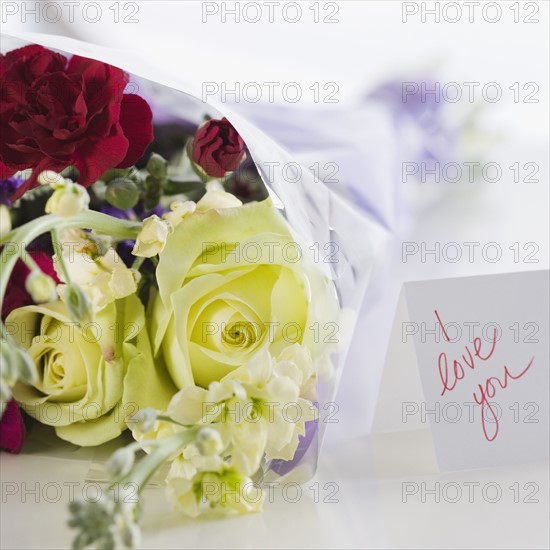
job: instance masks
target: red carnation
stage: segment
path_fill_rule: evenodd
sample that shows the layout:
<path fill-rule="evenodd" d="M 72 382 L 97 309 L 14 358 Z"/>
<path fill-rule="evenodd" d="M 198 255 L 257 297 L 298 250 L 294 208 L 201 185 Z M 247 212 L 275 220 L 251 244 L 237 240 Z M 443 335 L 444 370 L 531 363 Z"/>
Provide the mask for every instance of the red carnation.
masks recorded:
<path fill-rule="evenodd" d="M 11 453 L 19 453 L 24 443 L 26 430 L 24 422 L 18 405 L 16 401 L 12 399 L 7 403 L 6 408 L 0 420 L 0 448 Z"/>
<path fill-rule="evenodd" d="M 68 63 L 65 57 L 40 46 L 33 45 L 15 50 L 0 58 L 0 87 L 3 105 L 0 109 L 0 130 L 3 138 L 0 144 L 0 179 L 4 179 L 25 168 L 33 168 L 33 175 L 16 192 L 10 200 L 15 200 L 27 190 L 35 186 L 37 176 L 44 170 L 60 171 L 74 164 L 80 172 L 79 183 L 86 186 L 92 184 L 108 169 L 116 167 L 124 168 L 132 165 L 141 157 L 153 138 L 151 110 L 146 102 L 136 94 L 123 94 L 129 76 L 119 68 L 94 60 L 73 56 Z"/>
<path fill-rule="evenodd" d="M 192 147 L 192 158 L 195 163 L 202 168 L 208 176 L 219 178 L 224 176 L 228 172 L 236 170 L 244 159 L 245 151 L 245 145 L 243 140 L 235 129 L 227 119 L 210 120 L 200 126 L 195 134 Z"/>

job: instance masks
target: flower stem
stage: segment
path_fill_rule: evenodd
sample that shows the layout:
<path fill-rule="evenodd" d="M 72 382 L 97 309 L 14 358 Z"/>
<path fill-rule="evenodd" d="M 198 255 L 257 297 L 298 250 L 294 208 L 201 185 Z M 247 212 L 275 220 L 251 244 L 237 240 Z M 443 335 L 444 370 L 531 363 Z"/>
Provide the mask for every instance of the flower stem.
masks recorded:
<path fill-rule="evenodd" d="M 140 268 L 146 258 L 144 257 L 136 257 L 133 262 L 131 268 L 137 271 L 139 271 Z"/>
<path fill-rule="evenodd" d="M 158 421 L 163 421 L 171 423 L 185 428 L 189 428 L 191 426 L 183 424 L 166 415 L 158 415 L 157 418 Z"/>
<path fill-rule="evenodd" d="M 118 239 L 130 239 L 135 238 L 142 227 L 142 223 L 118 219 L 105 214 L 93 211 L 85 211 L 68 218 L 64 218 L 55 214 L 45 215 L 35 219 L 11 231 L 0 240 L 0 244 L 3 248 L 0 257 L 0 265 L 2 269 L 2 276 L 0 280 L 0 302 L 2 304 L 9 278 L 18 258 L 22 256 L 27 244 L 42 234 L 49 231 L 75 227 L 92 229 L 101 234 L 106 234 Z"/>
<path fill-rule="evenodd" d="M 162 440 L 156 440 L 151 442 L 155 449 L 143 459 L 122 479 L 118 482 L 129 482 L 137 485 L 139 494 L 144 489 L 147 483 L 156 471 L 173 455 L 192 442 L 193 442 L 200 427 L 194 427 Z M 143 440 L 142 445 L 147 447 L 147 442 Z"/>
<path fill-rule="evenodd" d="M 58 230 L 54 227 L 51 232 L 52 243 L 56 259 L 59 263 L 61 267 L 66 284 L 70 284 L 71 280 L 70 275 L 65 262 L 62 251 L 62 245 L 60 241 Z"/>
<path fill-rule="evenodd" d="M 42 270 L 34 259 L 30 254 L 22 254 L 20 259 L 24 262 L 31 272 L 35 271 L 42 272 Z"/>
<path fill-rule="evenodd" d="M 8 233 L 0 242 L 0 244 L 3 248 L 0 254 L 0 265 L 2 269 L 2 276 L 0 279 L 0 303 L 3 303 L 6 288 L 12 271 L 17 261 L 22 255 L 26 248 L 26 245 L 31 242 L 40 235 L 63 223 L 64 219 L 59 216 L 53 215 L 47 215 L 36 219 Z"/>

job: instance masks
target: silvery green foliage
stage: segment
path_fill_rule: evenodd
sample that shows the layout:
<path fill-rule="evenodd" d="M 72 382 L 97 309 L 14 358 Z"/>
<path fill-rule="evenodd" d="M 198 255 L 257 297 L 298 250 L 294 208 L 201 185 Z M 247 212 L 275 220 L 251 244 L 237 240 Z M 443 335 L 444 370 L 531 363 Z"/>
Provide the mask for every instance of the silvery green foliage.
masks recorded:
<path fill-rule="evenodd" d="M 81 500 L 70 503 L 69 508 L 71 516 L 67 525 L 80 531 L 75 538 L 72 546 L 74 550 L 92 547 L 98 550 L 113 550 L 118 547 L 133 548 L 139 548 L 141 541 L 141 534 L 135 520 L 138 512 L 138 505 L 130 500 L 124 490 L 120 491 L 116 490 L 115 494 L 103 495 L 95 502 Z M 131 491 L 131 487 L 125 486 Z"/>

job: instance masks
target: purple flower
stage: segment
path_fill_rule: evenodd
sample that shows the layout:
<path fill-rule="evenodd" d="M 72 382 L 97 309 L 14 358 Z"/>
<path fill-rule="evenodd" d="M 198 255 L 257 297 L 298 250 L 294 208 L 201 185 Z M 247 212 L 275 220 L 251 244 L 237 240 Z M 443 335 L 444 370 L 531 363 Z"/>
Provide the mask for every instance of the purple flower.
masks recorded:
<path fill-rule="evenodd" d="M 127 220 L 136 218 L 133 209 L 126 210 L 122 210 L 111 205 L 107 203 L 101 204 L 101 212 L 109 215 L 116 218 L 123 219 Z"/>
<path fill-rule="evenodd" d="M 26 179 L 19 175 L 14 175 L 6 179 L 0 181 L 0 204 L 3 204 L 7 206 L 11 206 L 11 202 L 9 198 L 22 184 Z"/>

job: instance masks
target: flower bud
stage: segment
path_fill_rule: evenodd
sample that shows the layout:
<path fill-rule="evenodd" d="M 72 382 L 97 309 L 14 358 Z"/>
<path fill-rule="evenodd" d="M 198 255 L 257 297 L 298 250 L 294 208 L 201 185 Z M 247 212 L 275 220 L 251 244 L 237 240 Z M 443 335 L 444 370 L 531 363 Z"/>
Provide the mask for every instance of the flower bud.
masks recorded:
<path fill-rule="evenodd" d="M 113 206 L 121 210 L 127 210 L 134 207 L 138 202 L 140 195 L 139 191 L 135 183 L 131 179 L 125 178 L 117 178 L 110 182 L 106 190 L 105 199 Z"/>
<path fill-rule="evenodd" d="M 156 410 L 150 407 L 148 407 L 140 410 L 136 413 L 129 419 L 128 424 L 133 425 L 134 429 L 144 434 L 150 431 L 154 428 L 155 423 L 157 419 L 158 413 Z"/>
<path fill-rule="evenodd" d="M 0 204 L 0 238 L 7 234 L 11 229 L 11 219 L 9 209 L 4 204 Z"/>
<path fill-rule="evenodd" d="M 133 451 L 127 447 L 122 447 L 113 453 L 107 462 L 105 467 L 107 472 L 111 479 L 122 477 L 129 473 L 134 463 L 135 455 Z"/>
<path fill-rule="evenodd" d="M 20 379 L 30 384 L 36 383 L 38 377 L 37 374 L 36 368 L 34 363 L 26 351 L 17 346 L 16 347 L 17 363 Z"/>
<path fill-rule="evenodd" d="M 195 443 L 200 453 L 205 456 L 220 454 L 224 448 L 220 432 L 212 428 L 205 427 L 198 432 Z"/>
<path fill-rule="evenodd" d="M 122 529 L 121 534 L 121 539 L 127 548 L 141 548 L 141 532 L 137 524 L 133 523 L 126 523 Z"/>
<path fill-rule="evenodd" d="M 87 210 L 90 200 L 90 196 L 84 187 L 69 180 L 62 179 L 62 183 L 56 182 L 50 182 L 54 192 L 47 202 L 45 208 L 46 213 L 56 214 L 65 217 L 69 217 L 83 211 Z"/>
<path fill-rule="evenodd" d="M 204 196 L 197 202 L 197 211 L 201 212 L 205 212 L 212 209 L 216 209 L 231 208 L 241 206 L 242 202 L 236 197 L 230 193 L 214 188 L 215 189 L 208 190 Z"/>
<path fill-rule="evenodd" d="M 197 130 L 189 148 L 193 167 L 204 173 L 211 178 L 221 178 L 228 172 L 232 172 L 238 168 L 245 158 L 245 143 L 236 130 L 227 119 L 209 120 L 202 124 Z"/>
<path fill-rule="evenodd" d="M 62 189 L 66 186 L 67 182 L 60 174 L 51 170 L 46 170 L 41 173 L 38 177 L 38 182 L 42 185 L 47 185 L 51 186 L 55 190 Z"/>
<path fill-rule="evenodd" d="M 15 362 L 13 359 L 10 346 L 7 342 L 3 341 L 0 350 L 0 375 L 2 382 L 6 384 L 9 397 L 9 386 L 14 385 L 17 379 L 17 371 Z M 2 401 L 3 400 L 3 393 L 2 396 Z"/>
<path fill-rule="evenodd" d="M 86 293 L 78 284 L 70 283 L 63 288 L 64 296 L 64 300 L 71 316 L 74 321 L 84 324 L 91 321 L 93 316 L 93 310 L 92 305 Z"/>
<path fill-rule="evenodd" d="M 144 195 L 143 206 L 146 211 L 154 209 L 158 205 L 161 198 L 163 192 L 161 180 L 150 175 L 146 177 L 146 178 L 143 184 L 144 191 Z"/>
<path fill-rule="evenodd" d="M 187 201 L 183 202 L 179 201 L 175 201 L 169 205 L 171 211 L 163 215 L 164 219 L 171 223 L 174 228 L 186 217 L 192 214 L 196 209 L 197 204 L 193 201 Z"/>
<path fill-rule="evenodd" d="M 35 270 L 30 273 L 25 282 L 25 286 L 33 301 L 38 304 L 55 301 L 57 298 L 56 285 L 54 280 L 49 276 L 39 270 Z"/>
<path fill-rule="evenodd" d="M 10 339 L 1 342 L 0 367 L 1 380 L 7 385 L 9 395 L 9 387 L 14 386 L 19 379 L 32 384 L 37 378 L 37 374 L 35 366 L 28 354 Z"/>
<path fill-rule="evenodd" d="M 161 156 L 155 153 L 153 153 L 149 159 L 146 166 L 147 171 L 154 177 L 158 179 L 166 178 L 167 172 L 167 161 Z"/>
<path fill-rule="evenodd" d="M 168 235 L 174 230 L 170 223 L 160 218 L 156 215 L 152 215 L 144 220 L 142 229 L 137 237 L 135 245 L 132 251 L 132 255 L 150 258 L 158 254 L 164 249 Z"/>

